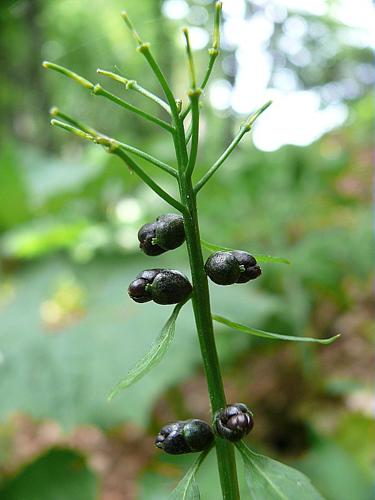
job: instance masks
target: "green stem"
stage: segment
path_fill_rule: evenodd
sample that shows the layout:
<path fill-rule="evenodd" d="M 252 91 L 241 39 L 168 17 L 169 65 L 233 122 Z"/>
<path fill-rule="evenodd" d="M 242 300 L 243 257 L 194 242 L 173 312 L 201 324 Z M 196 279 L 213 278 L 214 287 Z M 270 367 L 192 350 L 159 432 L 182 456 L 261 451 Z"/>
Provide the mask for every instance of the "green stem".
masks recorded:
<path fill-rule="evenodd" d="M 100 145 L 106 147 L 108 152 L 116 155 L 121 158 L 136 175 L 140 178 L 157 194 L 168 203 L 183 214 L 187 213 L 185 206 L 175 199 L 155 182 L 133 159 L 128 156 L 119 143 L 115 140 L 102 135 L 94 135 L 55 119 L 51 119 L 51 124 L 61 128 L 80 137 Z"/>
<path fill-rule="evenodd" d="M 146 89 L 140 85 L 134 80 L 130 80 L 115 73 L 100 69 L 97 69 L 97 73 L 108 77 L 123 84 L 126 90 L 133 90 L 156 103 L 161 107 L 167 112 L 171 114 L 170 108 L 168 104 L 162 99 Z"/>
<path fill-rule="evenodd" d="M 122 149 L 131 153 L 145 160 L 171 175 L 175 178 L 177 178 L 177 170 L 164 162 L 141 150 L 125 143 L 115 140 Z M 89 126 L 60 111 L 57 107 L 52 107 L 49 114 L 53 117 L 57 117 L 61 118 L 70 124 L 92 136 L 103 136 L 103 134 Z"/>
<path fill-rule="evenodd" d="M 197 194 L 202 187 L 203 187 L 230 155 L 236 147 L 240 141 L 247 131 L 243 126 L 238 133 L 224 152 L 206 173 L 195 186 L 195 191 Z"/>
<path fill-rule="evenodd" d="M 226 405 L 226 401 L 214 335 L 211 312 L 209 291 L 207 278 L 204 268 L 204 264 L 200 240 L 199 226 L 196 202 L 196 196 L 190 178 L 184 175 L 180 179 L 180 187 L 181 201 L 185 206 L 188 213 L 184 215 L 185 233 L 190 263 L 193 287 L 192 300 L 196 324 L 209 393 L 212 414 Z M 229 441 L 216 437 L 216 450 L 223 500 L 236 500 L 240 499 L 237 477 L 234 447 Z"/>
<path fill-rule="evenodd" d="M 190 124 L 186 133 L 186 145 L 188 145 L 191 139 L 192 135 L 192 124 Z"/>
<path fill-rule="evenodd" d="M 168 203 L 182 213 L 185 214 L 186 210 L 184 206 L 176 200 L 158 185 L 152 178 L 148 176 L 136 162 L 132 159 L 119 147 L 113 150 L 112 153 L 120 157 L 129 167 L 133 171 L 156 193 Z"/>
<path fill-rule="evenodd" d="M 213 42 L 212 47 L 208 50 L 209 56 L 209 60 L 207 69 L 204 77 L 200 86 L 201 89 L 204 90 L 210 78 L 214 65 L 219 53 L 220 39 L 220 23 L 221 19 L 222 3 L 221 1 L 217 1 L 215 5 L 215 14 L 214 25 Z M 189 104 L 181 115 L 183 121 L 189 113 L 191 109 L 191 102 Z"/>
<path fill-rule="evenodd" d="M 180 170 L 186 166 L 188 162 L 188 159 L 183 122 L 180 118 L 177 104 L 174 95 L 161 69 L 151 53 L 150 48 L 150 44 L 146 43 L 142 43 L 138 48 L 138 51 L 143 54 L 149 64 L 161 86 L 169 104 L 175 128 L 174 143 L 176 149 Z"/>
<path fill-rule="evenodd" d="M 147 112 L 146 112 L 135 106 L 134 106 L 122 99 L 104 89 L 100 84 L 96 84 L 93 89 L 93 94 L 96 95 L 102 96 L 122 107 L 137 114 L 143 118 L 158 125 L 171 133 L 173 131 L 173 127 L 168 123 L 163 120 L 156 117 Z"/>
<path fill-rule="evenodd" d="M 241 140 L 244 135 L 251 130 L 253 124 L 256 120 L 272 103 L 272 101 L 269 101 L 262 106 L 245 121 L 241 126 L 239 131 L 225 151 L 213 165 L 200 180 L 196 185 L 194 189 L 197 194 L 200 190 L 214 174 L 230 155 L 236 147 Z"/>
<path fill-rule="evenodd" d="M 130 104 L 106 90 L 99 84 L 94 85 L 92 82 L 66 68 L 56 64 L 44 61 L 42 66 L 48 69 L 51 69 L 64 75 L 73 80 L 85 88 L 91 90 L 93 94 L 102 96 L 114 102 L 120 106 L 140 116 L 145 119 L 154 123 L 171 132 L 174 131 L 173 127 L 168 123 L 144 111 L 137 107 Z"/>
<path fill-rule="evenodd" d="M 192 122 L 192 145 L 188 162 L 187 157 L 186 140 L 182 117 L 171 107 L 175 128 L 174 141 L 179 171 L 179 183 L 181 202 L 186 210 L 184 214 L 184 224 L 191 271 L 193 288 L 192 299 L 195 320 L 207 382 L 212 414 L 226 406 L 224 389 L 214 335 L 208 283 L 205 271 L 200 239 L 199 225 L 195 194 L 191 178 L 196 162 L 198 146 L 199 118 L 199 97 L 201 90 L 195 88 L 195 76 L 190 52 L 189 56 L 192 88 L 190 96 L 193 111 Z M 240 496 L 237 477 L 236 462 L 233 444 L 226 440 L 216 436 L 216 452 L 222 492 L 224 500 L 239 500 Z M 166 91 L 167 100 L 171 99 Z M 187 45 L 190 50 L 189 43 L 187 36 Z M 169 88 L 167 82 L 165 87 Z M 175 101 L 172 93 L 173 103 Z"/>
<path fill-rule="evenodd" d="M 186 173 L 189 178 L 192 175 L 196 162 L 198 150 L 199 136 L 199 98 L 201 91 L 200 89 L 196 89 L 189 92 L 189 96 L 191 101 L 192 111 L 192 115 L 191 134 L 192 140 L 189 158 L 188 164 L 186 168 Z"/>

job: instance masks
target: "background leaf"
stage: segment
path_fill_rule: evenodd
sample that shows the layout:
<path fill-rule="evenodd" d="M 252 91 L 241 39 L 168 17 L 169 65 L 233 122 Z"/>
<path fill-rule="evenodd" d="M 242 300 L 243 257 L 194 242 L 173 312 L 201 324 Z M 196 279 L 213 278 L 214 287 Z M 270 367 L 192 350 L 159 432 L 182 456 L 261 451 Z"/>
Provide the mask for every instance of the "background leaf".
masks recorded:
<path fill-rule="evenodd" d="M 336 443 L 332 440 L 322 438 L 318 438 L 309 452 L 296 463 L 301 470 L 310 477 L 314 477 L 314 483 L 324 495 L 327 500 L 351 500 L 355 498 L 357 500 L 372 500 L 374 497 L 373 486 L 373 473 L 366 475 L 365 470 L 361 468 L 358 462 L 352 454 Z M 358 431 L 362 433 L 370 443 L 366 446 L 371 446 L 373 459 L 373 440 L 369 434 L 367 435 L 360 427 Z"/>
<path fill-rule="evenodd" d="M 119 384 L 114 388 L 109 397 L 110 400 L 117 394 L 133 384 L 145 375 L 160 362 L 167 351 L 174 338 L 175 332 L 175 325 L 177 317 L 181 309 L 185 302 L 178 304 L 175 306 L 171 315 L 163 327 L 159 336 L 147 354 L 130 370 L 125 378 L 119 382 Z"/>
<path fill-rule="evenodd" d="M 94 473 L 88 468 L 82 455 L 70 449 L 60 449 L 56 448 L 50 450 L 46 453 L 32 462 L 22 469 L 14 476 L 4 481 L 0 488 L 0 499 L 5 500 L 94 500 L 98 498 L 97 479 Z"/>
<path fill-rule="evenodd" d="M 244 464 L 247 483 L 252 500 L 324 500 L 318 491 L 314 488 L 309 479 L 300 472 L 288 466 L 267 457 L 254 453 L 241 441 L 237 446 L 242 456 Z"/>
<path fill-rule="evenodd" d="M 334 336 L 327 339 L 318 339 L 307 337 L 303 337 L 291 336 L 279 334 L 272 333 L 261 330 L 256 329 L 237 323 L 218 315 L 213 314 L 212 316 L 213 320 L 229 327 L 255 336 L 277 340 L 285 340 L 290 341 L 305 342 L 325 344 L 329 344 L 335 341 L 335 340 L 341 336 L 339 335 Z"/>
<path fill-rule="evenodd" d="M 255 254 L 251 252 L 251 254 L 255 257 L 258 262 L 269 263 L 277 263 L 290 264 L 290 261 L 288 259 L 280 257 L 275 257 L 267 255 L 261 254 Z M 201 241 L 202 246 L 207 250 L 211 252 L 224 251 L 232 251 L 236 249 L 216 245 L 208 242 L 202 239 Z"/>

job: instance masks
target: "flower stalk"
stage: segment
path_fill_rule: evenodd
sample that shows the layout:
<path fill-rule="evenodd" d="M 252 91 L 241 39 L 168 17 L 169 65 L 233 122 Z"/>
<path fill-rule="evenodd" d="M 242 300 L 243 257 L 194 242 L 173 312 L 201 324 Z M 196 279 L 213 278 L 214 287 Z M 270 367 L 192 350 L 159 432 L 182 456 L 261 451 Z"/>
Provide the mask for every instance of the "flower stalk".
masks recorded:
<path fill-rule="evenodd" d="M 114 95 L 102 87 L 59 65 L 48 62 L 43 63 L 44 67 L 62 73 L 93 93 L 109 100 L 121 107 L 157 125 L 171 133 L 175 149 L 177 169 L 134 147 L 111 138 L 55 108 L 51 109 L 52 124 L 81 138 L 103 146 L 108 152 L 117 156 L 156 193 L 170 205 L 182 214 L 193 287 L 191 297 L 197 331 L 207 383 L 212 415 L 226 406 L 226 400 L 218 355 L 215 341 L 208 283 L 202 252 L 197 204 L 197 194 L 229 156 L 243 137 L 251 128 L 254 121 L 271 103 L 266 103 L 242 125 L 238 133 L 225 151 L 201 179 L 194 184 L 193 175 L 197 160 L 199 143 L 200 97 L 208 81 L 219 52 L 220 38 L 220 22 L 222 3 L 216 1 L 212 48 L 209 51 L 208 66 L 200 87 L 198 87 L 188 29 L 182 30 L 185 38 L 190 79 L 189 104 L 182 112 L 182 100 L 175 97 L 160 67 L 151 52 L 150 44 L 143 41 L 131 22 L 126 12 L 121 13 L 123 18 L 138 44 L 137 50 L 144 56 L 163 91 L 166 101 L 153 94 L 139 85 L 133 80 L 129 80 L 115 73 L 99 69 L 98 73 L 122 83 L 126 89 L 131 89 L 158 104 L 170 115 L 171 123 L 162 120 Z M 216 435 L 215 444 L 223 500 L 236 500 L 240 499 L 233 443 Z M 176 180 L 180 199 L 175 198 L 164 190 L 130 155 L 138 156 L 169 174 Z M 186 133 L 183 121 L 191 112 L 191 123 Z M 177 314 L 182 305 L 176 308 Z M 138 379 L 140 371 L 136 371 Z"/>

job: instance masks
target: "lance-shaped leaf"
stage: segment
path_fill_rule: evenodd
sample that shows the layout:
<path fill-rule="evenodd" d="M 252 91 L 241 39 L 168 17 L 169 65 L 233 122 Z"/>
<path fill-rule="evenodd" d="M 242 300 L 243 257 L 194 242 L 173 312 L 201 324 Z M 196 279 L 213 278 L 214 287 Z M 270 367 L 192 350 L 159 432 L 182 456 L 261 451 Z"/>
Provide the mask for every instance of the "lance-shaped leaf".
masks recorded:
<path fill-rule="evenodd" d="M 210 450 L 210 448 L 201 453 L 197 459 L 192 465 L 181 480 L 176 487 L 171 493 L 168 498 L 168 500 L 200 500 L 200 494 L 197 482 L 196 481 L 196 475 L 200 467 Z"/>
<path fill-rule="evenodd" d="M 150 350 L 128 373 L 125 378 L 118 383 L 109 395 L 109 401 L 122 390 L 127 388 L 132 385 L 140 379 L 159 363 L 167 351 L 174 338 L 175 332 L 175 326 L 176 320 L 181 309 L 185 302 L 183 302 L 176 305 L 171 315 L 168 319 Z"/>
<path fill-rule="evenodd" d="M 268 332 L 261 330 L 253 328 L 237 323 L 218 315 L 212 315 L 213 320 L 229 327 L 246 333 L 252 335 L 260 337 L 267 338 L 275 340 L 283 340 L 301 342 L 307 342 L 325 344 L 329 344 L 333 342 L 340 337 L 340 334 L 334 336 L 326 339 L 322 339 L 307 337 L 301 337 L 285 335 Z"/>
<path fill-rule="evenodd" d="M 270 263 L 277 263 L 290 264 L 290 262 L 287 258 L 277 257 L 261 254 L 251 254 L 256 258 L 257 262 Z M 204 240 L 201 240 L 201 245 L 207 250 L 212 252 L 225 251 L 233 251 L 236 249 L 221 246 L 210 243 Z"/>
<path fill-rule="evenodd" d="M 314 487 L 308 478 L 299 471 L 265 456 L 260 455 L 250 450 L 243 442 L 239 442 L 237 446 L 242 456 L 244 464 L 246 481 L 249 489 L 250 497 L 253 500 L 325 500 L 322 496 Z"/>

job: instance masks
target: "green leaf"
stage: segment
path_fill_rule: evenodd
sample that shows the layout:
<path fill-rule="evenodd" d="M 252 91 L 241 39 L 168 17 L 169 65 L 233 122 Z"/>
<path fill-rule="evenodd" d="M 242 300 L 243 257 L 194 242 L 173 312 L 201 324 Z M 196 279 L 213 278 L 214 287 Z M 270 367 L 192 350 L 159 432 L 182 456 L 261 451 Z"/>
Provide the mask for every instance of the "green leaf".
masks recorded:
<path fill-rule="evenodd" d="M 283 340 L 301 342 L 308 342 L 324 344 L 329 344 L 333 342 L 340 337 L 340 334 L 334 336 L 326 339 L 320 339 L 308 337 L 300 337 L 278 334 L 252 328 L 246 326 L 232 321 L 218 315 L 212 315 L 213 320 L 229 327 L 255 336 L 277 340 Z"/>
<path fill-rule="evenodd" d="M 297 470 L 267 457 L 255 453 L 248 448 L 243 442 L 239 442 L 237 446 L 243 458 L 246 479 L 252 500 L 323 500 L 322 496 L 313 486 L 307 477 Z"/>
<path fill-rule="evenodd" d="M 185 302 L 183 302 L 176 305 L 171 315 L 165 324 L 155 342 L 148 353 L 130 370 L 125 378 L 119 382 L 109 395 L 109 400 L 113 399 L 118 393 L 132 385 L 140 379 L 159 363 L 167 351 L 174 338 L 175 332 L 175 326 L 176 320 L 181 309 Z"/>
<path fill-rule="evenodd" d="M 99 496 L 98 487 L 98 482 L 94 473 L 88 468 L 82 455 L 70 449 L 63 449 L 55 448 L 50 450 L 26 466 L 14 476 L 5 480 L 0 489 L 0 498 L 3 500 L 67 500 L 95 500 Z"/>
<path fill-rule="evenodd" d="M 261 254 L 251 254 L 256 258 L 257 262 L 270 263 L 277 263 L 290 264 L 290 261 L 288 259 L 280 257 L 275 257 L 267 255 Z M 201 245 L 207 250 L 211 252 L 224 251 L 232 251 L 236 249 L 221 246 L 210 243 L 204 240 L 201 240 Z"/>
<path fill-rule="evenodd" d="M 211 448 L 198 455 L 200 456 L 197 459 L 189 469 L 181 480 L 177 486 L 171 493 L 168 498 L 168 500 L 200 500 L 200 494 L 197 482 L 196 481 L 196 475 L 201 465 L 209 452 Z"/>

